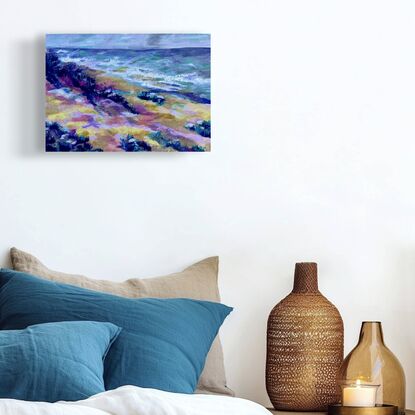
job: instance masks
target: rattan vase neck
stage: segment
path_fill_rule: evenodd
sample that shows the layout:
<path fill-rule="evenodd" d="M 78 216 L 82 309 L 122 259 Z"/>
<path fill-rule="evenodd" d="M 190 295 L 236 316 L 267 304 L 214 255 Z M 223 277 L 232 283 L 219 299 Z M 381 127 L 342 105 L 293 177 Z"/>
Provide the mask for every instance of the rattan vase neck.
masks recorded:
<path fill-rule="evenodd" d="M 311 262 L 303 262 L 299 263 L 296 263 L 295 268 L 294 280 L 293 293 L 318 293 L 317 263 Z"/>

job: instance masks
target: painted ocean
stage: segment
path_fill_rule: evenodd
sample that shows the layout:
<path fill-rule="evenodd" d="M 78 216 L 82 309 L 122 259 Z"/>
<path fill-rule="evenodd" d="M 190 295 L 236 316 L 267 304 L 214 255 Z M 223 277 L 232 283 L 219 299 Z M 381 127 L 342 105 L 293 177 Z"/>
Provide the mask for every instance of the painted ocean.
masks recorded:
<path fill-rule="evenodd" d="M 47 35 L 46 44 L 46 151 L 210 151 L 210 35 Z"/>

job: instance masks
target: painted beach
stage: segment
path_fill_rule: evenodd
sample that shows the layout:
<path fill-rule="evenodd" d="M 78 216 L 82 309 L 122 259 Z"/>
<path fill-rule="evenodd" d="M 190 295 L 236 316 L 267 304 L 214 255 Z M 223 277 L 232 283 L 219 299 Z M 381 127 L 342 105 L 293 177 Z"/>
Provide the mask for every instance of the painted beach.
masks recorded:
<path fill-rule="evenodd" d="M 46 151 L 64 152 L 101 151 L 124 152 L 159 151 L 166 152 L 197 152 L 210 151 L 211 124 L 210 117 L 210 36 L 202 34 L 176 35 L 46 35 Z"/>

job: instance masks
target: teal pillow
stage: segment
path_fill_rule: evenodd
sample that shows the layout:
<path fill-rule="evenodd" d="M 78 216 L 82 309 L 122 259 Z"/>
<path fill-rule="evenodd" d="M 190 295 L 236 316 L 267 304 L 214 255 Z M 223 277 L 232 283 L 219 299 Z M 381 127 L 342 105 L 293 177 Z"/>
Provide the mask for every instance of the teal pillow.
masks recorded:
<path fill-rule="evenodd" d="M 41 401 L 54 402 L 60 400 L 72 401 L 84 399 L 105 390 L 103 376 L 104 367 L 103 362 L 106 354 L 121 329 L 110 323 L 103 323 L 86 321 L 78 322 L 64 322 L 33 325 L 23 330 L 6 330 L 0 331 L 0 398 L 8 398 L 32 401 Z"/>
<path fill-rule="evenodd" d="M 232 309 L 219 303 L 186 299 L 130 299 L 45 280 L 24 273 L 2 269 L 0 273 L 0 329 L 19 329 L 34 324 L 56 321 L 79 320 L 107 321 L 124 328 L 110 350 L 105 361 L 105 371 L 104 376 L 106 389 L 113 389 L 126 384 L 180 393 L 193 393 L 204 365 L 206 356 L 221 325 Z"/>

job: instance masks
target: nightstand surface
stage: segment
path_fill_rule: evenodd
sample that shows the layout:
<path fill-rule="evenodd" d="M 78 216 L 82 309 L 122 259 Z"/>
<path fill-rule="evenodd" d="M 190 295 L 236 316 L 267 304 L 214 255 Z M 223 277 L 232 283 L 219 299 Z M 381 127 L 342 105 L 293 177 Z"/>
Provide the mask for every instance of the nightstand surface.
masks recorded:
<path fill-rule="evenodd" d="M 279 411 L 268 408 L 267 408 L 272 414 L 285 415 L 325 415 L 328 413 L 324 412 L 297 412 L 283 411 Z M 405 411 L 405 415 L 415 415 L 415 411 L 406 409 L 408 410 Z"/>
<path fill-rule="evenodd" d="M 325 412 L 300 412 L 282 411 L 278 411 L 271 408 L 267 408 L 271 413 L 281 415 L 322 415 L 327 415 L 327 413 Z"/>

